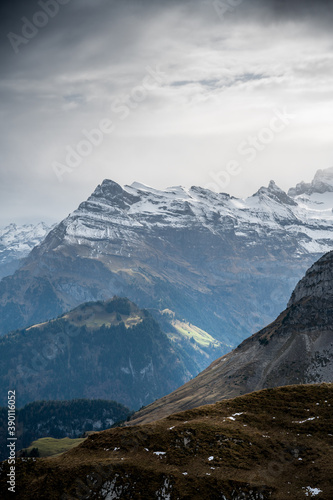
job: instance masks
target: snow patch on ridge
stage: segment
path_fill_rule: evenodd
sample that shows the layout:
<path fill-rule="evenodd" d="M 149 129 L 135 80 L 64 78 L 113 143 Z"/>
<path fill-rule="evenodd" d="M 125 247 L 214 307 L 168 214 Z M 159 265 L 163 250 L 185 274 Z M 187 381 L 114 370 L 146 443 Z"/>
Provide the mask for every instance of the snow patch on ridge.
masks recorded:
<path fill-rule="evenodd" d="M 0 228 L 0 265 L 10 261 L 25 258 L 36 245 L 43 241 L 46 236 L 52 228 L 42 222 L 36 225 L 31 224 L 19 226 L 13 223 L 3 228 Z"/>
<path fill-rule="evenodd" d="M 222 235 L 227 231 L 232 231 L 235 237 L 254 245 L 259 244 L 264 237 L 284 238 L 287 232 L 289 238 L 295 238 L 298 247 L 295 254 L 324 253 L 333 248 L 333 235 L 331 229 L 333 218 L 333 192 L 317 193 L 298 195 L 292 199 L 274 183 L 270 183 L 268 188 L 261 188 L 255 195 L 245 199 L 237 199 L 223 193 L 219 194 L 196 187 L 186 189 L 180 186 L 159 190 L 137 182 L 123 188 L 110 181 L 104 181 L 95 191 L 87 202 L 83 203 L 64 223 L 66 227 L 66 239 L 81 245 L 93 246 L 96 240 L 103 242 L 121 241 L 122 248 L 115 250 L 115 255 L 128 256 L 129 252 L 127 246 L 132 247 L 138 239 L 140 230 L 148 231 L 157 228 L 187 228 L 191 226 L 202 228 L 216 235 Z"/>

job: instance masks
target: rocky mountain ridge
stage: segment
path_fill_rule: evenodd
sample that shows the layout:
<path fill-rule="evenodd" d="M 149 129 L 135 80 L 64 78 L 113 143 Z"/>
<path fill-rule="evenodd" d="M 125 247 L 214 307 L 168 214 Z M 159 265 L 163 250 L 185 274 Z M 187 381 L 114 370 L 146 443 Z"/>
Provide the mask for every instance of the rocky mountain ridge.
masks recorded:
<path fill-rule="evenodd" d="M 332 221 L 333 193 L 329 191 L 291 196 L 272 183 L 244 201 L 222 193 L 218 194 L 199 187 L 186 188 L 174 187 L 161 191 L 137 183 L 123 187 L 107 179 L 72 214 L 54 228 L 30 254 L 16 274 L 0 281 L 0 333 L 4 333 L 52 318 L 86 301 L 107 299 L 115 294 L 128 297 L 142 307 L 174 310 L 179 317 L 195 324 L 218 339 L 233 346 L 272 320 L 286 306 L 286 299 L 305 270 L 324 253 L 333 248 Z"/>
<path fill-rule="evenodd" d="M 333 167 L 323 170 L 318 170 L 312 182 L 310 183 L 300 182 L 302 183 L 297 184 L 295 188 L 291 188 L 288 192 L 288 195 L 294 197 L 300 195 L 306 195 L 310 196 L 316 193 L 322 194 L 330 192 L 333 192 Z"/>
<path fill-rule="evenodd" d="M 166 416 L 172 413 L 248 393 L 256 390 L 293 384 L 308 384 L 326 382 L 333 382 L 333 302 L 332 298 L 333 280 L 333 252 L 329 252 L 313 265 L 296 287 L 287 308 L 273 323 L 241 343 L 236 349 L 217 360 L 195 378 L 171 394 L 160 399 L 134 415 L 134 423 L 149 422 Z"/>

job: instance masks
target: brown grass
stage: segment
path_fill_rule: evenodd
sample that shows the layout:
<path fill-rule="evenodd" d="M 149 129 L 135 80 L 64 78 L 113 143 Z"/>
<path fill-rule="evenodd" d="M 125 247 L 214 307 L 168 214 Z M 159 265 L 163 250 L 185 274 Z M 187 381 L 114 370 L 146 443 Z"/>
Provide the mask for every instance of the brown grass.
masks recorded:
<path fill-rule="evenodd" d="M 315 496 L 316 500 L 333 500 L 333 429 L 332 424 L 333 384 L 309 385 L 294 386 L 265 390 L 176 414 L 151 424 L 117 428 L 93 434 L 76 448 L 56 458 L 20 461 L 17 465 L 17 489 L 22 500 L 38 499 L 105 498 L 107 490 L 111 488 L 111 482 L 115 480 L 113 498 L 130 499 L 147 499 L 163 498 L 161 491 L 171 492 L 171 499 L 218 499 L 224 496 L 227 500 L 246 499 L 298 500 L 307 498 L 305 487 L 318 488 L 323 492 Z M 5 492 L 5 466 L 1 476 L 2 498 L 13 498 Z M 159 456 L 153 452 L 166 452 Z"/>

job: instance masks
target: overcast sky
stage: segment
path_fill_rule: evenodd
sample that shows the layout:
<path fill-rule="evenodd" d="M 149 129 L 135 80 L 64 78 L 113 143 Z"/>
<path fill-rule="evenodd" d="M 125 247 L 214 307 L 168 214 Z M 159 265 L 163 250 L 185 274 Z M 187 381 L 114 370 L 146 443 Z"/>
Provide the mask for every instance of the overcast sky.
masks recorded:
<path fill-rule="evenodd" d="M 311 181 L 317 169 L 333 167 L 332 114 L 333 92 L 333 6 L 331 1 L 255 0 L 166 0 L 44 0 L 36 1 L 2 0 L 0 9 L 1 25 L 1 140 L 0 224 L 60 221 L 94 190 L 103 179 L 110 178 L 123 185 L 138 181 L 158 188 L 199 185 L 241 197 L 249 196 L 273 179 L 285 190 L 302 180 Z M 91 135 L 91 131 L 100 127 L 102 131 Z"/>

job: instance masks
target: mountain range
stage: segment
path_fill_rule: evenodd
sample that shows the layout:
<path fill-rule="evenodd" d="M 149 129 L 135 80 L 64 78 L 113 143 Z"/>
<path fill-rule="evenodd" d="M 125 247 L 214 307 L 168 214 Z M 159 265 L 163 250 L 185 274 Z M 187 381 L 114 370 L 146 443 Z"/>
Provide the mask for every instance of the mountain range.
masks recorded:
<path fill-rule="evenodd" d="M 75 448 L 57 457 L 50 459 L 21 458 L 16 463 L 17 488 L 23 492 L 22 499 L 43 498 L 69 500 L 73 498 L 127 499 L 148 498 L 168 499 L 175 498 L 191 499 L 252 500 L 300 500 L 307 497 L 328 500 L 332 497 L 332 461 L 333 349 L 333 252 L 329 252 L 316 262 L 299 282 L 293 291 L 286 310 L 271 324 L 243 342 L 233 351 L 217 360 L 197 377 L 174 392 L 138 412 L 124 426 L 92 434 Z M 6 486 L 8 465 L 5 461 L 0 468 L 0 486 L 5 498 L 9 498 Z M 79 308 L 74 313 L 76 321 L 88 322 L 83 310 Z M 115 310 L 119 301 L 124 307 L 130 303 L 124 299 L 117 299 L 109 303 Z M 91 320 L 100 322 L 100 315 Z"/>
<path fill-rule="evenodd" d="M 309 269 L 304 277 L 297 285 L 289 301 L 287 309 L 281 313 L 274 322 L 241 343 L 236 349 L 215 361 L 194 379 L 170 394 L 158 400 L 134 415 L 133 423 L 151 422 L 176 412 L 230 398 L 262 389 L 295 384 L 309 384 L 333 381 L 333 251 L 324 256 Z"/>
<path fill-rule="evenodd" d="M 3 228 L 0 228 L 0 279 L 13 273 L 22 265 L 22 260 L 30 253 L 32 249 L 42 241 L 48 233 L 52 227 L 48 226 L 42 222 L 35 225 L 32 224 L 19 226 L 19 225 L 13 223 Z"/>
<path fill-rule="evenodd" d="M 333 248 L 332 222 L 333 218 L 333 168 L 317 172 L 313 183 L 298 185 L 287 194 L 272 182 L 247 199 L 238 199 L 223 193 L 218 194 L 199 187 L 186 188 L 176 187 L 161 191 L 137 183 L 123 187 L 107 179 L 70 215 L 50 231 L 44 240 L 33 249 L 16 272 L 0 281 L 0 334 L 53 318 L 86 301 L 106 300 L 114 295 L 127 297 L 141 307 L 174 311 L 178 319 L 184 319 L 207 331 L 215 338 L 232 347 L 274 319 L 286 305 L 286 299 L 308 267 L 323 254 Z"/>
<path fill-rule="evenodd" d="M 30 253 L 19 270 L 1 281 L 4 313 L 20 311 L 19 323 L 40 314 L 38 307 L 45 306 L 42 315 L 50 314 L 54 299 L 60 311 L 69 307 L 71 296 L 80 302 L 82 293 L 104 296 L 115 288 L 136 296 L 151 309 L 141 309 L 125 297 L 87 302 L 56 318 L 8 333 L 0 339 L 2 358 L 0 377 L 2 387 L 17 386 L 20 404 L 39 398 L 108 397 L 135 408 L 148 403 L 121 427 L 93 434 L 76 448 L 51 460 L 28 458 L 17 459 L 17 487 L 24 498 L 142 498 L 220 498 L 224 500 L 281 500 L 313 497 L 322 500 L 332 498 L 332 469 L 333 287 L 333 250 L 313 262 L 313 258 L 331 245 L 333 170 L 318 171 L 312 183 L 302 183 L 285 193 L 272 182 L 245 201 L 195 188 L 171 188 L 163 193 L 138 185 L 122 188 L 111 181 L 104 181 L 86 203 L 59 225 Z M 255 315 L 264 308 L 257 296 L 276 306 L 282 287 L 274 290 L 274 279 L 291 284 L 291 271 L 296 273 L 310 261 L 312 265 L 297 284 L 284 311 L 272 323 L 240 343 L 237 348 L 214 361 L 194 379 L 189 380 L 209 358 L 242 335 L 241 318 L 250 313 L 251 300 Z M 7 494 L 8 463 L 0 465 L 0 489 Z M 186 321 L 195 318 L 211 327 L 214 336 Z M 253 265 L 243 277 L 237 265 Z M 151 403 L 160 393 L 169 394 Z"/>

